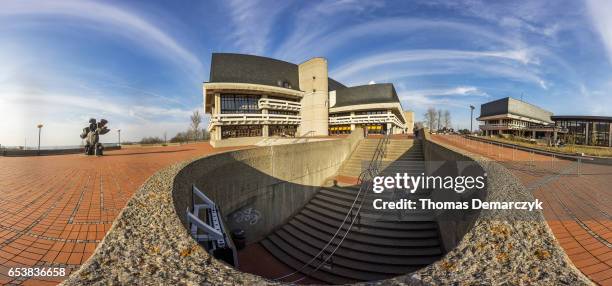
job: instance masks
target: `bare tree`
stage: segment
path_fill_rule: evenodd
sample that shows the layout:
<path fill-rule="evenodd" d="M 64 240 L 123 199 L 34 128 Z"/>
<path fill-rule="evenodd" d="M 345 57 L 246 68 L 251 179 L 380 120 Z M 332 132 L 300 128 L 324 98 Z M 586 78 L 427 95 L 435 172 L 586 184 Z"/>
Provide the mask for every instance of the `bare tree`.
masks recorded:
<path fill-rule="evenodd" d="M 444 127 L 448 129 L 449 127 L 450 129 L 452 125 L 451 122 L 451 115 L 449 111 L 447 110 L 445 110 L 444 113 Z"/>
<path fill-rule="evenodd" d="M 437 113 L 437 130 L 440 130 L 441 129 L 441 125 L 443 120 L 442 115 L 443 117 L 443 112 L 442 110 L 438 110 Z"/>
<path fill-rule="evenodd" d="M 198 110 L 195 110 L 191 116 L 191 127 L 194 133 L 194 141 L 198 139 L 199 127 L 200 124 L 202 120 L 202 116 L 200 114 Z"/>
<path fill-rule="evenodd" d="M 437 112 L 435 108 L 431 107 L 427 109 L 427 111 L 424 116 L 425 118 L 425 123 L 430 130 L 434 130 L 437 123 Z"/>

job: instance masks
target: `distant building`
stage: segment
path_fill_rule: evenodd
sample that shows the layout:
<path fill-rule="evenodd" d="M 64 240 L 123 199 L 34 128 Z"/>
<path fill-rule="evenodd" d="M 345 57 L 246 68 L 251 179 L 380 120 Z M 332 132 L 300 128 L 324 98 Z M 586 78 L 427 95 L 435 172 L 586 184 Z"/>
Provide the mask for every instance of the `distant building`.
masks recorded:
<path fill-rule="evenodd" d="M 612 147 L 612 117 L 600 116 L 581 116 L 560 115 L 550 117 L 555 123 L 557 127 L 568 130 L 566 134 L 561 135 L 561 137 L 566 143 L 573 144 Z"/>
<path fill-rule="evenodd" d="M 297 136 L 323 136 L 349 133 L 358 126 L 362 126 L 370 133 L 381 133 L 389 131 L 395 134 L 407 132 L 413 123 L 408 121 L 403 110 L 393 84 L 387 83 L 348 87 L 328 77 L 327 59 L 321 58 L 314 58 L 298 65 L 274 59 L 250 55 L 219 53 L 212 54 L 210 78 L 203 86 L 205 112 L 211 116 L 208 128 L 213 146 L 228 145 L 251 145 L 265 137 L 276 136 L 290 137 Z"/>
<path fill-rule="evenodd" d="M 558 133 L 563 131 L 556 127 L 554 123 L 551 119 L 552 113 L 534 105 L 509 97 L 489 102 L 481 105 L 480 116 L 476 119 L 485 123 L 479 127 L 485 135 L 510 135 L 535 139 L 545 139 L 555 141 Z"/>
<path fill-rule="evenodd" d="M 601 146 L 612 147 L 612 117 L 600 116 L 567 116 L 563 115 L 555 116 L 550 112 L 534 105 L 509 97 L 489 102 L 481 105 L 480 117 L 476 119 L 485 123 L 479 127 L 485 135 L 511 135 L 528 138 L 539 139 L 545 139 L 551 143 L 561 140 L 566 144 Z"/>

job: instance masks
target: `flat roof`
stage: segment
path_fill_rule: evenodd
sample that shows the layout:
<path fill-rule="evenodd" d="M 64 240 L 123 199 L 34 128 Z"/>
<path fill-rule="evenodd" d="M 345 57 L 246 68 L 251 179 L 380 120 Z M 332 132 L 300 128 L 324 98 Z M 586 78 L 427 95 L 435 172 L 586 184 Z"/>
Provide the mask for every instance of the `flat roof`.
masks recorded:
<path fill-rule="evenodd" d="M 555 115 L 551 116 L 551 119 L 555 121 L 560 120 L 591 120 L 608 121 L 612 121 L 612 117 L 608 116 L 601 116 L 581 115 Z"/>
<path fill-rule="evenodd" d="M 339 107 L 364 104 L 379 103 L 400 102 L 400 101 L 392 83 L 380 83 L 378 84 L 370 84 L 350 87 L 336 90 L 336 104 L 332 107 Z"/>
<path fill-rule="evenodd" d="M 551 117 L 552 113 L 535 105 L 510 97 L 507 97 L 488 102 L 481 105 L 480 114 L 479 118 L 481 118 L 506 114 L 512 114 L 524 117 L 535 119 L 546 122 L 552 123 Z"/>

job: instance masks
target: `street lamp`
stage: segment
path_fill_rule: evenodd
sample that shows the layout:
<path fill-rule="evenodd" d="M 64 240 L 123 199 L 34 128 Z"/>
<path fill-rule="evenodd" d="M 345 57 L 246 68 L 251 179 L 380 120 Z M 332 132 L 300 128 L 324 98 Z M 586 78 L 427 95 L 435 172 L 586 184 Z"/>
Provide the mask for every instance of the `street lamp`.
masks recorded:
<path fill-rule="evenodd" d="M 121 144 L 120 133 L 121 135 L 121 129 L 119 129 L 117 130 L 118 134 L 118 146 L 122 145 Z"/>
<path fill-rule="evenodd" d="M 475 108 L 473 105 L 470 105 L 470 120 L 471 118 L 470 123 L 470 133 L 473 133 L 473 126 L 472 128 L 473 120 L 473 112 Z"/>
<path fill-rule="evenodd" d="M 41 130 L 43 126 L 43 124 L 38 124 L 37 127 L 39 129 L 38 136 L 38 155 L 40 155 L 40 150 L 41 134 Z"/>

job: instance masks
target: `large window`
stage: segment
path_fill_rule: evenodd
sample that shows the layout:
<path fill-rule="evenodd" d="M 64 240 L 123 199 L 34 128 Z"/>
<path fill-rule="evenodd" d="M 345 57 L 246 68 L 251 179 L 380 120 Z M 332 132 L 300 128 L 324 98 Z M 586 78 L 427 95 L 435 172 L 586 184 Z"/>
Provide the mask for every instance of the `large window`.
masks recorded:
<path fill-rule="evenodd" d="M 225 114 L 240 113 L 261 113 L 261 111 L 258 107 L 258 101 L 259 97 L 252 95 L 239 95 L 221 94 L 221 113 Z"/>
<path fill-rule="evenodd" d="M 347 112 L 343 113 L 337 113 L 329 114 L 329 117 L 336 117 L 349 116 L 351 115 L 350 112 Z"/>
<path fill-rule="evenodd" d="M 561 120 L 556 123 L 559 127 L 567 129 L 568 133 L 559 136 L 564 139 L 566 143 L 570 144 L 587 145 L 608 146 L 610 138 L 610 122 L 602 122 L 586 120 Z"/>
<path fill-rule="evenodd" d="M 355 112 L 355 115 L 366 115 L 383 114 L 387 114 L 387 111 L 385 110 L 371 110 L 369 111 L 359 111 Z"/>
<path fill-rule="evenodd" d="M 269 128 L 269 136 L 277 136 L 290 137 L 294 137 L 296 133 L 297 127 L 298 126 L 292 125 L 270 125 Z"/>
<path fill-rule="evenodd" d="M 272 96 L 268 96 L 269 99 L 283 100 L 285 101 L 296 102 L 300 102 L 300 100 L 295 98 L 284 97 Z"/>
<path fill-rule="evenodd" d="M 222 139 L 228 138 L 247 137 L 255 137 L 262 136 L 262 125 L 235 125 L 233 126 L 222 126 L 221 131 Z"/>
<path fill-rule="evenodd" d="M 332 135 L 336 135 L 349 134 L 351 133 L 351 129 L 350 125 L 335 125 L 329 127 L 329 134 Z"/>

